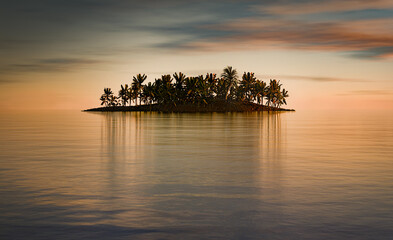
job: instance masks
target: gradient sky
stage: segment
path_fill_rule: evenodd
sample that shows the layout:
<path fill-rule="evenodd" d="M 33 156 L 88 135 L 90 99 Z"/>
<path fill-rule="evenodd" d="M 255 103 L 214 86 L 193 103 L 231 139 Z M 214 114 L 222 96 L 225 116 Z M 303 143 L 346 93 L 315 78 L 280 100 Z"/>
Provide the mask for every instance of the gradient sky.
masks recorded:
<path fill-rule="evenodd" d="M 67 0 L 1 0 L 0 17 L 0 84 L 2 91 L 0 98 L 0 107 L 8 109 L 83 109 L 100 105 L 99 99 L 104 87 L 110 87 L 117 93 L 121 84 L 130 83 L 134 74 L 143 73 L 148 74 L 148 81 L 153 81 L 162 74 L 180 71 L 189 76 L 211 72 L 220 73 L 225 66 L 231 65 L 241 73 L 245 71 L 255 72 L 258 78 L 268 82 L 270 78 L 278 78 L 289 91 L 288 107 L 298 109 L 327 108 L 331 109 L 372 108 L 393 109 L 393 0 L 270 1 L 222 1 L 218 0 L 180 1 L 147 0 L 143 1 Z"/>

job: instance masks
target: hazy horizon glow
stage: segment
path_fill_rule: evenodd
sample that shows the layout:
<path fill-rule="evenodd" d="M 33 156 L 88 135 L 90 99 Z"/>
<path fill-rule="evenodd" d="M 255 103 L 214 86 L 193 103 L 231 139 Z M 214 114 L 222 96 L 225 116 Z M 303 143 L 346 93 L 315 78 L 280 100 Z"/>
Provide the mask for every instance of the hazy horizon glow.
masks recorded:
<path fill-rule="evenodd" d="M 4 92 L 0 97 L 0 106 L 4 109 L 81 109 L 98 106 L 100 95 L 104 87 L 111 87 L 116 94 L 121 84 L 130 83 L 134 74 L 143 73 L 148 75 L 148 81 L 153 81 L 161 75 L 180 71 L 189 76 L 210 72 L 219 73 L 228 65 L 233 66 L 240 74 L 246 71 L 255 72 L 259 79 L 268 82 L 270 78 L 278 78 L 289 91 L 288 107 L 298 109 L 327 108 L 331 109 L 368 108 L 393 109 L 393 2 L 388 0 L 370 1 L 361 0 L 337 1 L 222 1 L 218 0 L 202 1 L 107 1 L 103 0 L 91 1 L 44 1 L 40 3 L 25 0 L 11 1 L 5 0 L 0 11 L 0 84 Z"/>

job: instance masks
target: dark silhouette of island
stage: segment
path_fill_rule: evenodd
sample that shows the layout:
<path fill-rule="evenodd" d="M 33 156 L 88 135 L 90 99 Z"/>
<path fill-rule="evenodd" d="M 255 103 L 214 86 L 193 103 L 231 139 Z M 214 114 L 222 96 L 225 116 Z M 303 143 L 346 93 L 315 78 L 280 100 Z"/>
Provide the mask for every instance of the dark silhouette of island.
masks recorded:
<path fill-rule="evenodd" d="M 113 94 L 111 88 L 105 88 L 100 100 L 103 107 L 89 109 L 84 111 L 148 111 L 171 112 L 235 112 L 258 111 L 293 111 L 295 110 L 281 108 L 281 105 L 287 104 L 286 99 L 289 95 L 285 89 L 281 89 L 282 85 L 279 80 L 271 79 L 268 86 L 265 82 L 257 79 L 253 73 L 245 71 L 240 81 L 238 77 L 236 69 L 229 66 L 223 70 L 221 77 L 217 77 L 216 74 L 210 73 L 193 77 L 188 77 L 181 72 L 170 75 L 163 75 L 152 83 L 143 84 L 147 77 L 145 74 L 139 74 L 133 77 L 133 81 L 130 88 L 127 84 L 122 85 L 117 96 Z"/>

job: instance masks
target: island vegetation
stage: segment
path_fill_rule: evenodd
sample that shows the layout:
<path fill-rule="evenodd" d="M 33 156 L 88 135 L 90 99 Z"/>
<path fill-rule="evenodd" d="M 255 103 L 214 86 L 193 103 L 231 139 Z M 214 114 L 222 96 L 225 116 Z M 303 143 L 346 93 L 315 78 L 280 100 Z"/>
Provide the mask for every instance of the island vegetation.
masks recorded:
<path fill-rule="evenodd" d="M 174 112 L 224 112 L 247 111 L 289 111 L 280 107 L 284 104 L 287 104 L 288 91 L 283 88 L 279 80 L 271 79 L 268 86 L 264 81 L 258 80 L 253 72 L 245 72 L 239 80 L 237 70 L 228 65 L 219 78 L 216 74 L 210 73 L 193 77 L 188 77 L 182 73 L 176 73 L 172 75 L 163 75 L 153 82 L 144 83 L 148 77 L 144 74 L 139 74 L 133 77 L 131 85 L 127 84 L 123 85 L 116 96 L 110 88 L 105 88 L 103 93 L 100 98 L 102 107 L 85 110 L 88 111 L 151 111 Z"/>

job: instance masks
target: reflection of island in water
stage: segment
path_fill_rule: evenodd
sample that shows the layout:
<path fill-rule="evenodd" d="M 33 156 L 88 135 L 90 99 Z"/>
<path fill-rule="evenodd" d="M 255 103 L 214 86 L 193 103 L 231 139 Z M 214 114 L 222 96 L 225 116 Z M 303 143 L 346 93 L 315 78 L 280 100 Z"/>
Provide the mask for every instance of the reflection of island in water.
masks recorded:
<path fill-rule="evenodd" d="M 103 116 L 105 120 L 102 123 L 101 143 L 107 151 L 106 154 L 115 158 L 123 157 L 143 159 L 143 154 L 154 152 L 156 149 L 160 151 L 158 155 L 170 155 L 176 153 L 189 153 L 193 152 L 203 155 L 210 153 L 219 154 L 226 154 L 235 150 L 242 152 L 247 145 L 248 150 L 252 150 L 251 156 L 257 152 L 262 158 L 277 157 L 282 149 L 282 141 L 281 116 L 286 114 L 279 112 L 228 113 L 224 114 L 217 113 L 197 114 L 168 114 L 151 112 L 121 112 L 117 113 L 97 113 Z M 231 155 L 235 154 L 236 156 L 248 158 L 234 152 Z M 221 153 L 219 149 L 223 150 Z"/>
<path fill-rule="evenodd" d="M 126 222 L 134 226 L 164 227 L 169 220 L 184 224 L 204 219 L 204 224 L 219 225 L 240 225 L 251 224 L 254 218 L 261 218 L 261 212 L 267 211 L 275 217 L 271 220 L 259 219 L 267 225 L 277 223 L 281 217 L 280 208 L 270 209 L 255 200 L 269 194 L 280 194 L 280 161 L 282 152 L 285 151 L 282 141 L 285 130 L 281 126 L 283 113 L 276 112 L 272 113 L 260 112 L 247 113 L 175 114 L 132 112 L 122 113 L 103 113 L 102 130 L 102 159 L 107 161 L 108 191 L 114 196 L 123 196 L 112 200 L 112 206 L 132 208 L 132 213 L 124 214 L 118 224 Z M 228 218 L 227 213 L 236 214 Z M 235 215 L 239 220 L 232 219 Z M 230 210 L 237 209 L 235 213 Z"/>

